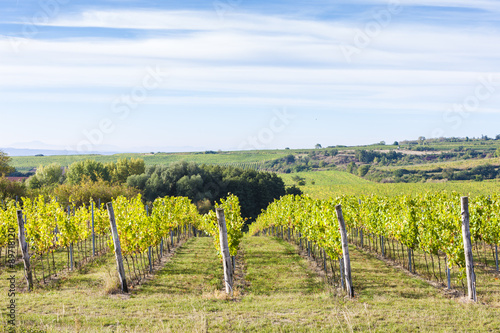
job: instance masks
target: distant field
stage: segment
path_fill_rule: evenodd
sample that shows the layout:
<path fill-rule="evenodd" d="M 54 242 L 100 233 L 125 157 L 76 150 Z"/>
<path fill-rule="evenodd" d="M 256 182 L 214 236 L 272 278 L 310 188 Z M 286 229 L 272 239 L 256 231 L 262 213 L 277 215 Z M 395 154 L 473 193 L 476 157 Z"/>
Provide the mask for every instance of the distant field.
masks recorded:
<path fill-rule="evenodd" d="M 154 165 L 167 165 L 175 162 L 182 161 L 195 162 L 201 164 L 212 164 L 228 166 L 228 165 L 246 168 L 259 168 L 261 163 L 283 157 L 291 153 L 288 151 L 283 150 L 281 151 L 258 151 L 223 152 L 216 154 L 191 153 L 157 154 L 127 154 L 105 155 L 77 155 L 55 156 L 40 156 L 12 157 L 12 164 L 18 171 L 25 172 L 41 165 L 47 165 L 54 162 L 63 166 L 67 166 L 76 161 L 91 159 L 104 163 L 111 162 L 115 162 L 121 158 L 142 158 L 147 166 Z"/>
<path fill-rule="evenodd" d="M 295 183 L 292 179 L 293 175 L 298 175 L 306 180 L 306 185 L 300 187 L 304 192 L 314 198 L 321 199 L 325 199 L 345 194 L 350 195 L 368 195 L 372 194 L 389 196 L 403 194 L 423 193 L 429 191 L 455 191 L 463 195 L 487 195 L 500 192 L 500 181 L 466 182 L 422 183 L 404 183 L 384 184 L 371 182 L 351 174 L 345 172 L 335 171 L 319 171 L 317 172 L 306 172 L 293 174 L 281 175 L 284 180 L 286 185 L 294 185 Z M 311 184 L 314 180 L 315 184 Z"/>
<path fill-rule="evenodd" d="M 447 169 L 445 168 L 462 169 L 467 169 L 489 164 L 494 165 L 500 165 L 500 158 L 486 158 L 484 159 L 476 159 L 462 160 L 447 162 L 438 162 L 422 164 L 401 166 L 401 165 L 396 166 L 378 167 L 376 169 L 385 170 L 394 170 L 403 168 L 409 170 L 418 170 L 427 171 L 432 170 L 438 168 Z"/>

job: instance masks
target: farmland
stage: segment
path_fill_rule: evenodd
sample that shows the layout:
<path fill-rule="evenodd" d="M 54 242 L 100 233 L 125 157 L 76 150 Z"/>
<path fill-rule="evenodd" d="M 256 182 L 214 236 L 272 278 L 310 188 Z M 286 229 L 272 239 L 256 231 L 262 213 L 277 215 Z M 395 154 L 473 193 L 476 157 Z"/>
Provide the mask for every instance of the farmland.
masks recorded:
<path fill-rule="evenodd" d="M 424 193 L 430 191 L 437 192 L 446 191 L 450 192 L 455 191 L 463 195 L 487 195 L 498 192 L 500 188 L 500 180 L 495 180 L 479 182 L 469 181 L 457 181 L 426 183 L 386 183 L 386 184 L 371 182 L 354 175 L 345 172 L 337 171 L 320 171 L 316 172 L 305 172 L 292 175 L 280 175 L 284 180 L 286 185 L 297 185 L 291 178 L 295 175 L 305 179 L 306 185 L 300 187 L 305 194 L 317 199 L 326 199 L 333 196 L 348 195 L 368 195 L 372 194 L 390 196 L 405 194 L 420 193 Z"/>
<path fill-rule="evenodd" d="M 408 273 L 403 267 L 351 243 L 350 247 L 355 297 L 352 301 L 338 288 L 327 283 L 320 269 L 296 246 L 276 237 L 264 236 L 253 237 L 247 234 L 241 241 L 236 261 L 236 287 L 233 297 L 225 296 L 221 261 L 210 237 L 189 238 L 161 261 L 160 265 L 127 294 L 117 290 L 116 263 L 111 250 L 72 272 L 62 270 L 47 284 L 38 284 L 33 293 L 26 292 L 22 262 L 15 267 L 19 327 L 25 327 L 43 332 L 170 332 L 187 331 L 200 332 L 253 331 L 257 332 L 308 331 L 495 331 L 500 330 L 500 322 L 496 317 L 500 304 L 498 274 L 482 271 L 478 278 L 480 298 L 477 304 L 467 303 L 458 291 L 446 291 L 442 286 L 425 280 L 422 276 Z M 298 186 L 307 195 L 315 199 L 327 199 L 343 195 L 377 195 L 391 197 L 432 192 L 455 192 L 473 197 L 498 193 L 500 179 L 477 181 L 432 181 L 412 183 L 377 183 L 348 172 L 340 165 L 303 172 L 278 173 L 287 186 Z M 90 158 L 103 163 L 116 161 L 122 158 L 143 158 L 146 165 L 167 165 L 180 161 L 263 170 L 271 162 L 284 159 L 292 153 L 301 164 L 308 158 L 321 155 L 329 150 L 277 150 L 273 151 L 188 153 L 182 154 L 121 154 L 115 155 L 14 157 L 12 164 L 20 171 L 52 163 L 68 166 L 73 162 Z M 463 169 L 489 164 L 498 165 L 500 160 L 491 156 L 487 158 L 376 167 L 388 171 L 400 168 L 411 170 L 433 170 L 437 167 Z M 355 151 L 368 147 L 337 147 L 339 155 L 354 156 Z M 6 279 L 11 274 L 5 267 L 0 270 L 0 288 L 8 290 Z M 65 252 L 60 252 L 55 259 L 66 261 Z M 419 260 L 424 260 L 424 254 L 415 252 Z M 149 242 L 140 249 L 147 252 Z M 8 302 L 5 294 L 0 301 Z M 325 223 L 330 226 L 331 215 Z M 36 265 L 44 267 L 41 259 Z M 0 324 L 6 326 L 6 317 Z M 218 235 L 215 228 L 211 235 Z M 445 149 L 457 149 L 451 145 Z"/>
<path fill-rule="evenodd" d="M 174 257 L 145 284 L 133 290 L 129 295 L 107 294 L 104 290 L 116 267 L 111 253 L 75 273 L 61 276 L 51 284 L 33 293 L 19 293 L 17 297 L 19 326 L 37 328 L 39 332 L 201 332 L 205 331 L 216 332 L 239 331 L 255 332 L 384 331 L 499 331 L 500 323 L 496 318 L 499 304 L 477 305 L 462 303 L 415 277 L 410 276 L 364 252 L 352 248 L 354 285 L 357 299 L 350 301 L 336 295 L 316 273 L 314 267 L 297 253 L 297 248 L 283 241 L 266 237 L 245 237 L 242 243 L 237 272 L 240 280 L 244 279 L 245 285 L 239 286 L 235 298 L 229 300 L 220 292 L 222 268 L 209 238 L 193 238 L 178 250 Z M 7 272 L 2 271 L 0 288 L 5 289 Z M 17 281 L 22 282 L 22 266 L 16 272 Z"/>
<path fill-rule="evenodd" d="M 62 166 L 69 166 L 72 162 L 81 161 L 87 159 L 92 159 L 102 163 L 115 162 L 119 159 L 128 158 L 142 158 L 145 162 L 146 166 L 159 165 L 168 165 L 175 162 L 182 161 L 194 162 L 200 164 L 211 164 L 240 167 L 253 166 L 257 167 L 260 163 L 283 157 L 287 155 L 287 151 L 261 151 L 257 152 L 250 151 L 246 152 L 237 152 L 233 153 L 229 152 L 197 153 L 176 153 L 168 154 L 164 153 L 148 154 L 126 154 L 104 155 L 84 155 L 34 156 L 12 157 L 12 166 L 18 170 L 25 172 L 42 165 L 43 166 L 53 163 L 59 164 Z"/>

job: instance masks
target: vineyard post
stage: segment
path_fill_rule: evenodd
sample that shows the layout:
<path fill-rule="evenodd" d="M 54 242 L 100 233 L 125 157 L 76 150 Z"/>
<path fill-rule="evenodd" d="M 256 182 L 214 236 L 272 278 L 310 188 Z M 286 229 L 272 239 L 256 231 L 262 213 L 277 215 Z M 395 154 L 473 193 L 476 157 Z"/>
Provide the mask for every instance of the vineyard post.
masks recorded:
<path fill-rule="evenodd" d="M 148 251 L 149 269 L 149 273 L 151 274 L 153 270 L 152 263 L 152 247 L 150 246 L 148 247 Z M 149 217 L 149 206 L 147 205 L 145 205 L 146 215 L 146 217 Z"/>
<path fill-rule="evenodd" d="M 381 236 L 381 247 L 382 257 L 385 257 L 385 251 L 384 240 L 384 236 Z"/>
<path fill-rule="evenodd" d="M 363 248 L 364 239 L 363 238 L 363 230 L 364 229 L 360 228 L 360 238 L 361 248 Z M 358 203 L 361 209 L 362 200 L 360 199 L 358 199 Z"/>
<path fill-rule="evenodd" d="M 326 252 L 324 248 L 323 249 L 323 262 L 324 270 L 327 274 L 327 270 L 326 257 Z"/>
<path fill-rule="evenodd" d="M 226 290 L 226 294 L 232 294 L 233 290 L 233 275 L 231 259 L 228 242 L 227 228 L 224 213 L 224 209 L 220 208 L 217 208 L 216 211 L 219 229 L 221 251 L 223 259 L 224 269 L 224 278 Z"/>
<path fill-rule="evenodd" d="M 474 266 L 472 250 L 470 228 L 469 206 L 469 202 L 468 197 L 461 197 L 462 215 L 462 227 L 463 237 L 465 256 L 466 266 L 467 280 L 468 292 L 468 296 L 470 300 L 477 301 L 476 292 L 476 282 L 474 270 Z"/>
<path fill-rule="evenodd" d="M 94 202 L 91 202 L 91 206 L 92 220 L 92 243 L 93 255 L 95 258 L 95 230 L 94 221 L 95 223 L 94 216 Z"/>
<path fill-rule="evenodd" d="M 340 276 L 341 286 L 342 290 L 345 290 L 345 283 L 344 279 L 345 275 L 344 264 L 344 260 L 341 256 L 339 259 L 339 262 Z"/>
<path fill-rule="evenodd" d="M 495 254 L 496 264 L 496 268 L 497 272 L 499 271 L 499 267 L 498 252 L 498 245 L 495 245 Z"/>
<path fill-rule="evenodd" d="M 70 246 L 70 269 L 72 272 L 74 268 L 73 253 L 73 243 L 71 243 Z"/>
<path fill-rule="evenodd" d="M 122 291 L 128 294 L 128 288 L 126 280 L 122 254 L 119 236 L 118 233 L 112 204 L 111 202 L 107 204 L 107 208 L 109 217 L 113 240 L 114 243 L 115 255 L 117 263 L 117 268 L 121 285 Z"/>
<path fill-rule="evenodd" d="M 413 273 L 412 264 L 412 252 L 411 248 L 408 247 L 408 265 L 410 273 Z"/>
<path fill-rule="evenodd" d="M 449 267 L 448 266 L 448 259 L 446 254 L 445 259 L 445 267 L 447 279 L 447 289 L 450 290 L 451 290 L 451 271 Z"/>
<path fill-rule="evenodd" d="M 73 243 L 71 243 L 69 247 L 69 254 L 70 266 L 70 270 L 73 271 L 74 266 L 73 268 L 74 263 L 73 258 Z M 71 209 L 69 205 L 68 208 L 68 219 L 71 219 Z"/>
<path fill-rule="evenodd" d="M 447 278 L 448 290 L 451 290 L 451 271 L 449 267 L 448 268 L 448 264 L 446 268 L 447 270 Z"/>
<path fill-rule="evenodd" d="M 28 291 L 33 291 L 33 278 L 30 263 L 29 247 L 26 241 L 25 234 L 25 229 L 22 210 L 17 210 L 17 217 L 19 229 L 19 241 L 22 252 L 24 264 L 26 275 L 25 275 L 28 286 Z"/>
<path fill-rule="evenodd" d="M 350 298 L 354 298 L 354 292 L 352 284 L 351 271 L 350 259 L 349 254 L 348 242 L 345 224 L 342 211 L 342 206 L 340 205 L 335 206 L 340 228 L 341 237 L 343 254 L 346 284 L 348 295 Z"/>
<path fill-rule="evenodd" d="M 149 268 L 149 273 L 151 274 L 153 272 L 152 263 L 152 248 L 150 245 L 148 248 L 148 252 Z"/>

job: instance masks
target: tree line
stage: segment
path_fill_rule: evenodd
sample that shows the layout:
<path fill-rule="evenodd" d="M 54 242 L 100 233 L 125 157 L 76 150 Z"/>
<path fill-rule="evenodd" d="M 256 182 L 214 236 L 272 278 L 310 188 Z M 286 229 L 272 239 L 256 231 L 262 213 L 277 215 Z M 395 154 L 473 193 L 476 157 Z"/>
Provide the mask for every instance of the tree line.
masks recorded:
<path fill-rule="evenodd" d="M 186 196 L 197 206 L 200 213 L 205 213 L 212 209 L 217 202 L 233 193 L 239 197 L 242 207 L 242 214 L 251 220 L 257 217 L 268 204 L 284 195 L 303 193 L 296 187 L 286 188 L 283 180 L 274 173 L 245 170 L 240 168 L 211 165 L 199 165 L 195 163 L 179 162 L 168 165 L 145 166 L 144 160 L 137 158 L 133 159 L 120 159 L 116 162 L 104 163 L 89 159 L 72 163 L 68 168 L 55 163 L 37 168 L 36 173 L 24 183 L 9 182 L 4 178 L 0 179 L 0 199 L 4 199 L 24 196 L 55 195 L 62 204 L 74 203 L 78 205 L 88 203 L 91 198 L 105 202 L 120 195 L 130 197 L 142 193 L 145 202 L 153 202 L 157 197 L 174 196 Z M 6 172 L 11 172 L 12 168 L 3 167 Z M 8 157 L 5 162 L 8 166 Z"/>

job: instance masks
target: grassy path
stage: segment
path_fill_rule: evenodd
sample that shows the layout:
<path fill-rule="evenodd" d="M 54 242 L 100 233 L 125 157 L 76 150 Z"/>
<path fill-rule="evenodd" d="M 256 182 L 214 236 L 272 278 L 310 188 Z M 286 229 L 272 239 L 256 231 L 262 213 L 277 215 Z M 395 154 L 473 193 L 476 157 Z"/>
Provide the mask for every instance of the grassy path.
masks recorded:
<path fill-rule="evenodd" d="M 373 332 L 440 331 L 446 332 L 500 331 L 500 309 L 481 305 L 462 304 L 455 300 L 447 299 L 432 287 L 397 271 L 371 256 L 352 249 L 353 275 L 357 297 L 354 301 L 334 296 L 309 268 L 309 264 L 297 254 L 295 247 L 285 242 L 265 237 L 246 237 L 241 244 L 245 262 L 247 286 L 235 300 L 227 300 L 222 293 L 222 266 L 210 238 L 198 238 L 189 240 L 154 278 L 128 295 L 108 295 L 103 292 L 107 279 L 115 270 L 114 257 L 110 255 L 61 281 L 53 287 L 28 294 L 17 294 L 18 322 L 41 329 L 45 332 L 281 332 L 350 332 L 354 331 Z M 0 303 L 6 305 L 7 299 L 4 291 Z M 0 282 L 1 290 L 6 290 L 5 282 Z M 21 282 L 20 270 L 17 275 Z"/>

